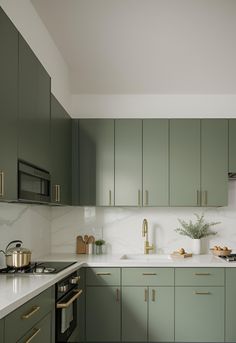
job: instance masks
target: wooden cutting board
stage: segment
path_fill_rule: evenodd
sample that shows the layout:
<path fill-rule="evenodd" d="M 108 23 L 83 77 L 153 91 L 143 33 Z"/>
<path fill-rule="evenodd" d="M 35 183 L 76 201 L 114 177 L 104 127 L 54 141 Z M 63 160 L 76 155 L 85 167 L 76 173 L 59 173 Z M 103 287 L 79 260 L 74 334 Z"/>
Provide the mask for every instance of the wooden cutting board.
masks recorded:
<path fill-rule="evenodd" d="M 86 254 L 86 244 L 82 236 L 77 236 L 76 245 L 76 253 L 79 254 Z"/>

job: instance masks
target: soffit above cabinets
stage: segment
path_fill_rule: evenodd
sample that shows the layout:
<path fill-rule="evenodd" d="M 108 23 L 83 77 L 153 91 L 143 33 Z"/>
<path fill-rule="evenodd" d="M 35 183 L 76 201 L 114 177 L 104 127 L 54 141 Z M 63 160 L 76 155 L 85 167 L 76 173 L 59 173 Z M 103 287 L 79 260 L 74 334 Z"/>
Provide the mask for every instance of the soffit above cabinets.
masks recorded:
<path fill-rule="evenodd" d="M 31 1 L 62 54 L 70 69 L 71 92 L 89 94 L 223 94 L 232 94 L 236 92 L 236 71 L 235 67 L 236 51 L 235 35 L 236 27 L 236 1 L 232 0 L 167 0 L 31 0 Z"/>

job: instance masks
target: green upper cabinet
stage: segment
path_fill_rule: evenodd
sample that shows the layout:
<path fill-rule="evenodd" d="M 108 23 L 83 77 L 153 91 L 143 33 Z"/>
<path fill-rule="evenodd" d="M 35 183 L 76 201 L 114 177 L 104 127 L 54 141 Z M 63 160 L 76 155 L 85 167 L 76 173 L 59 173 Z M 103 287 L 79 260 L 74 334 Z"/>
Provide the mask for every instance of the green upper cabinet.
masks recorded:
<path fill-rule="evenodd" d="M 169 158 L 168 154 L 169 148 L 169 132 L 168 120 L 158 119 L 148 119 L 143 121 L 143 206 L 168 206 L 169 202 Z"/>
<path fill-rule="evenodd" d="M 50 78 L 49 76 L 39 61 L 23 38 L 19 34 L 19 141 L 18 154 L 19 158 L 40 168 L 50 171 Z"/>
<path fill-rule="evenodd" d="M 114 206 L 114 120 L 110 119 L 103 119 L 101 120 L 93 119 L 87 120 L 79 120 L 78 134 L 79 154 L 74 158 L 79 158 L 79 186 L 78 184 L 79 192 L 79 204 L 87 206 Z"/>
<path fill-rule="evenodd" d="M 196 206 L 200 205 L 200 120 L 196 119 L 178 119 L 176 120 L 170 120 L 170 206 Z"/>
<path fill-rule="evenodd" d="M 236 298 L 235 294 L 236 286 L 236 268 L 226 268 L 225 272 L 226 274 L 226 290 L 225 295 L 226 293 L 225 320 L 225 341 L 228 342 L 236 342 L 236 327 L 235 323 L 236 313 Z"/>
<path fill-rule="evenodd" d="M 18 105 L 18 32 L 1 8 L 0 9 L 0 44 L 1 48 L 0 57 L 0 200 L 17 200 L 17 127 Z"/>
<path fill-rule="evenodd" d="M 51 201 L 55 203 L 66 204 L 71 204 L 71 134 L 72 126 L 71 128 L 72 121 L 70 117 L 64 109 L 53 95 L 51 95 L 51 187 L 52 187 L 51 191 L 52 197 Z"/>
<path fill-rule="evenodd" d="M 202 193 L 201 200 L 202 206 L 226 206 L 228 202 L 228 120 L 218 119 L 220 120 L 212 119 L 207 120 L 201 120 L 201 189 Z"/>
<path fill-rule="evenodd" d="M 120 119 L 115 121 L 115 206 L 142 206 L 142 120 L 136 119 Z"/>
<path fill-rule="evenodd" d="M 230 119 L 229 122 L 229 163 L 228 172 L 231 173 L 236 173 L 236 120 L 234 119 Z"/>

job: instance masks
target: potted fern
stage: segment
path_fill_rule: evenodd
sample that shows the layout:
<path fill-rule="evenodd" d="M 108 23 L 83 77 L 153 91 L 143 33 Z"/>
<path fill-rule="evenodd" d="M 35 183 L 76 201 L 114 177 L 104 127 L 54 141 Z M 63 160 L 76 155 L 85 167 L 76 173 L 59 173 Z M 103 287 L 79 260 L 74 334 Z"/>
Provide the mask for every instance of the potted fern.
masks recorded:
<path fill-rule="evenodd" d="M 180 227 L 174 230 L 181 235 L 186 236 L 192 239 L 192 252 L 195 254 L 200 254 L 201 252 L 201 238 L 217 234 L 217 232 L 211 230 L 210 227 L 214 226 L 220 223 L 221 222 L 206 222 L 204 218 L 204 215 L 194 214 L 196 218 L 196 220 L 194 223 L 191 219 L 189 222 L 179 219 L 178 220 L 181 226 L 182 227 Z"/>

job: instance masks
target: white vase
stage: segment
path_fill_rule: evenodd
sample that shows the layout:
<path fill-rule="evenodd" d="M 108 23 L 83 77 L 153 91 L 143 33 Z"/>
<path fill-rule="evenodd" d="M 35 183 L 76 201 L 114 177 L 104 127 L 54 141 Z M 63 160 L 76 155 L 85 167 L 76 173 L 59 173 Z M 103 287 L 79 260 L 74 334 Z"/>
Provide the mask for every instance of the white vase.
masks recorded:
<path fill-rule="evenodd" d="M 201 253 L 201 239 L 192 239 L 192 253 L 196 255 L 202 254 Z"/>

